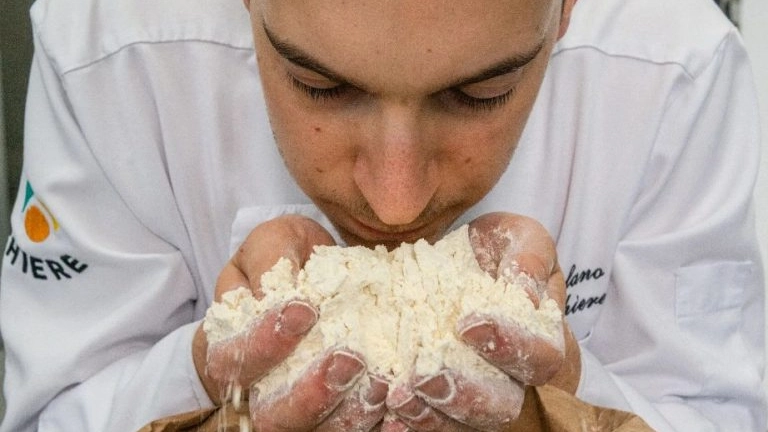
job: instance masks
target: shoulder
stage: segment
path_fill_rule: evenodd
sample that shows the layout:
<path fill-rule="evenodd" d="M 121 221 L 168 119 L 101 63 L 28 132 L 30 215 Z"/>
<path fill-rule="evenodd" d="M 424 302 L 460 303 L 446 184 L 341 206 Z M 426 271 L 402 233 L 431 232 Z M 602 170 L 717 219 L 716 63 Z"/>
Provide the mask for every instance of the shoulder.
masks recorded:
<path fill-rule="evenodd" d="M 576 5 L 568 33 L 558 44 L 555 55 L 566 55 L 570 53 L 588 51 L 601 56 L 636 60 L 651 65 L 677 66 L 687 75 L 695 77 L 708 66 L 725 40 L 737 32 L 713 1 L 697 0 L 579 0 Z"/>
<path fill-rule="evenodd" d="M 248 14 L 240 1 L 233 0 L 37 0 L 30 11 L 38 51 L 42 49 L 61 73 L 88 66 L 112 55 L 131 45 L 140 44 L 183 43 L 211 43 L 239 49 L 251 49 L 252 41 Z"/>

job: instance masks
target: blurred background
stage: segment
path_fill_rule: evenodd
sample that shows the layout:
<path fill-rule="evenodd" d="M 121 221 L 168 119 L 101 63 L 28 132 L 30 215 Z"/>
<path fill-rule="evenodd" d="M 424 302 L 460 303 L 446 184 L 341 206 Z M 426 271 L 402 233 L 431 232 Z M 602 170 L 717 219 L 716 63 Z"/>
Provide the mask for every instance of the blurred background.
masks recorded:
<path fill-rule="evenodd" d="M 8 214 L 17 191 L 20 172 L 23 134 L 24 102 L 32 48 L 28 12 L 33 0 L 0 0 L 0 106 L 0 237 L 3 245 L 9 233 Z M 768 0 L 715 0 L 727 15 L 740 27 L 753 63 L 760 100 L 765 144 L 762 159 L 762 170 L 756 193 L 758 208 L 757 213 L 764 258 L 768 275 Z M 2 379 L 2 362 L 4 355 L 0 344 L 0 382 Z M 4 401 L 0 395 L 0 419 L 4 412 Z"/>
<path fill-rule="evenodd" d="M 0 208 L 0 244 L 5 245 L 5 240 L 10 232 L 9 221 L 9 212 L 18 187 L 17 183 L 20 172 L 22 151 L 24 104 L 28 75 L 32 53 L 32 40 L 28 16 L 28 11 L 34 0 L 0 0 Z M 0 383 L 3 377 L 4 353 L 0 340 Z M 0 393 L 0 420 L 3 416 L 5 411 L 4 396 Z"/>

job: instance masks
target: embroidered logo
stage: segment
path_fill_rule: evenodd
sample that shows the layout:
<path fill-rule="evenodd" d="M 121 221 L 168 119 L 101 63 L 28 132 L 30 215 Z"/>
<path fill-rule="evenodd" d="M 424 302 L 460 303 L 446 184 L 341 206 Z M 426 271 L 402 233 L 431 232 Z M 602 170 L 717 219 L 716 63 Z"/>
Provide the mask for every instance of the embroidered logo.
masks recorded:
<path fill-rule="evenodd" d="M 23 215 L 25 233 L 30 241 L 37 243 L 45 242 L 52 234 L 59 230 L 59 223 L 42 201 L 37 198 L 28 180 L 26 184 L 24 200 L 21 211 Z"/>
<path fill-rule="evenodd" d="M 583 298 L 579 294 L 568 293 L 566 298 L 565 315 L 571 315 L 603 304 L 607 294 L 603 292 L 602 294 Z M 580 283 L 593 280 L 597 280 L 605 276 L 605 271 L 599 267 L 591 269 L 578 270 L 575 264 L 570 267 L 569 272 L 565 280 L 568 291 Z"/>
<path fill-rule="evenodd" d="M 68 254 L 57 256 L 38 256 L 25 251 L 17 241 L 15 235 L 10 235 L 5 252 L 6 263 L 21 270 L 22 273 L 39 280 L 59 280 L 70 279 L 84 272 L 89 266 L 80 260 Z M 21 210 L 23 218 L 23 228 L 25 236 L 33 243 L 42 243 L 52 238 L 60 228 L 60 224 L 50 211 L 36 195 L 30 184 L 26 181 L 23 204 Z"/>

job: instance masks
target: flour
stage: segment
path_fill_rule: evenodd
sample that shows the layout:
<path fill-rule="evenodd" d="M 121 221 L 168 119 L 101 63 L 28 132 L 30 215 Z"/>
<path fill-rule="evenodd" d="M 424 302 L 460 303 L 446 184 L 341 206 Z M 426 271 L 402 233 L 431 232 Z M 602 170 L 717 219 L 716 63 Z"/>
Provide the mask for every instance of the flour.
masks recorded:
<path fill-rule="evenodd" d="M 220 302 L 213 302 L 208 311 L 202 326 L 205 332 L 209 343 L 215 343 L 230 338 L 247 330 L 248 326 L 254 322 L 254 318 L 259 316 L 264 311 L 264 305 L 257 301 L 256 299 L 248 289 L 242 287 L 224 294 Z"/>
<path fill-rule="evenodd" d="M 372 249 L 361 247 L 318 246 L 297 276 L 293 274 L 290 261 L 282 259 L 260 279 L 264 298 L 256 300 L 247 289 L 242 288 L 226 293 L 220 302 L 213 304 L 206 315 L 204 329 L 210 343 L 217 343 L 242 333 L 266 311 L 295 299 L 305 300 L 318 307 L 320 319 L 290 357 L 255 385 L 262 395 L 285 391 L 319 355 L 337 347 L 346 347 L 363 355 L 370 372 L 397 382 L 414 373 L 423 376 L 435 374 L 445 367 L 460 370 L 465 374 L 479 378 L 503 377 L 503 373 L 484 360 L 458 338 L 456 332 L 457 322 L 468 314 L 477 313 L 510 321 L 534 335 L 556 341 L 563 316 L 554 300 L 545 298 L 536 309 L 524 289 L 525 275 L 512 282 L 501 279 L 495 280 L 479 267 L 469 240 L 466 224 L 432 245 L 423 240 L 401 246 L 389 253 L 383 246 Z"/>

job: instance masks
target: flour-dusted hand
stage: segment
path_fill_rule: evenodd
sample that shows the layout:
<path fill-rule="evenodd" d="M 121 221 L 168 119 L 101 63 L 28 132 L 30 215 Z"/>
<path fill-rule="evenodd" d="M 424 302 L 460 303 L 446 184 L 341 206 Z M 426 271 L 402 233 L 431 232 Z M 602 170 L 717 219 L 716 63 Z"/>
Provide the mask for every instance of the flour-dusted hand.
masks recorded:
<path fill-rule="evenodd" d="M 388 397 L 387 404 L 404 424 L 417 431 L 497 431 L 504 430 L 517 419 L 522 405 L 524 389 L 520 384 L 506 377 L 486 377 L 480 378 L 457 370 L 445 369 L 435 376 L 425 377 L 416 377 L 411 381 L 395 387 Z"/>
<path fill-rule="evenodd" d="M 553 300 L 562 312 L 564 308 L 566 293 L 565 281 L 558 263 L 554 241 L 543 226 L 532 218 L 506 213 L 491 213 L 478 218 L 470 224 L 470 239 L 481 267 L 493 276 L 503 279 L 514 280 L 527 286 L 532 301 L 538 308 L 543 301 Z M 475 348 L 482 356 L 520 382 L 526 385 L 551 384 L 571 393 L 575 393 L 580 377 L 580 349 L 563 316 L 559 333 L 550 338 L 533 335 L 521 328 L 520 323 L 512 321 L 501 321 L 477 312 L 464 317 L 458 329 L 464 341 Z"/>
<path fill-rule="evenodd" d="M 414 376 L 391 391 L 386 403 L 402 423 L 417 431 L 439 430 L 444 431 L 505 431 L 517 421 L 523 404 L 526 386 L 549 383 L 573 393 L 577 386 L 580 374 L 580 354 L 578 346 L 562 316 L 556 327 L 549 332 L 539 333 L 531 330 L 531 323 L 522 322 L 510 316 L 502 317 L 479 310 L 467 314 L 458 322 L 456 330 L 461 339 L 497 368 L 505 372 L 507 376 L 479 379 L 460 370 L 444 369 L 433 376 Z M 555 302 L 561 312 L 564 306 L 565 284 L 557 260 L 554 244 L 546 230 L 538 223 L 530 218 L 504 213 L 493 213 L 482 216 L 470 223 L 469 232 L 470 240 L 480 267 L 495 278 L 504 279 L 523 287 L 535 308 L 541 308 L 545 302 Z"/>
<path fill-rule="evenodd" d="M 289 389 L 262 396 L 255 390 L 251 393 L 250 412 L 254 430 L 266 432 L 308 431 L 331 432 L 354 431 L 369 431 L 381 420 L 386 410 L 385 400 L 388 389 L 387 382 L 366 374 L 364 362 L 354 353 L 343 350 L 334 350 L 318 359 Z M 360 392 L 350 391 L 359 380 L 369 380 L 365 391 Z"/>
<path fill-rule="evenodd" d="M 314 221 L 300 216 L 284 216 L 262 224 L 254 229 L 222 271 L 217 282 L 215 308 L 226 308 L 230 305 L 232 312 L 242 315 L 228 317 L 229 325 L 243 328 L 229 328 L 218 336 L 216 329 L 207 328 L 207 336 L 202 324 L 195 337 L 193 353 L 198 374 L 210 397 L 217 404 L 229 402 L 240 412 L 250 417 L 257 431 L 319 431 L 369 430 L 382 419 L 385 409 L 384 402 L 388 388 L 386 381 L 366 375 L 366 364 L 358 354 L 339 347 L 319 356 L 308 370 L 290 387 L 271 394 L 260 394 L 255 384 L 286 359 L 320 318 L 317 309 L 303 298 L 291 299 L 258 315 L 248 314 L 248 305 L 240 304 L 262 296 L 260 281 L 262 274 L 268 270 L 281 258 L 288 259 L 295 273 L 305 264 L 315 245 L 334 245 L 331 235 Z M 361 379 L 370 380 L 365 392 L 350 394 L 349 389 Z M 209 327 L 214 319 L 206 318 Z M 238 291 L 245 291 L 247 295 L 239 295 Z"/>

